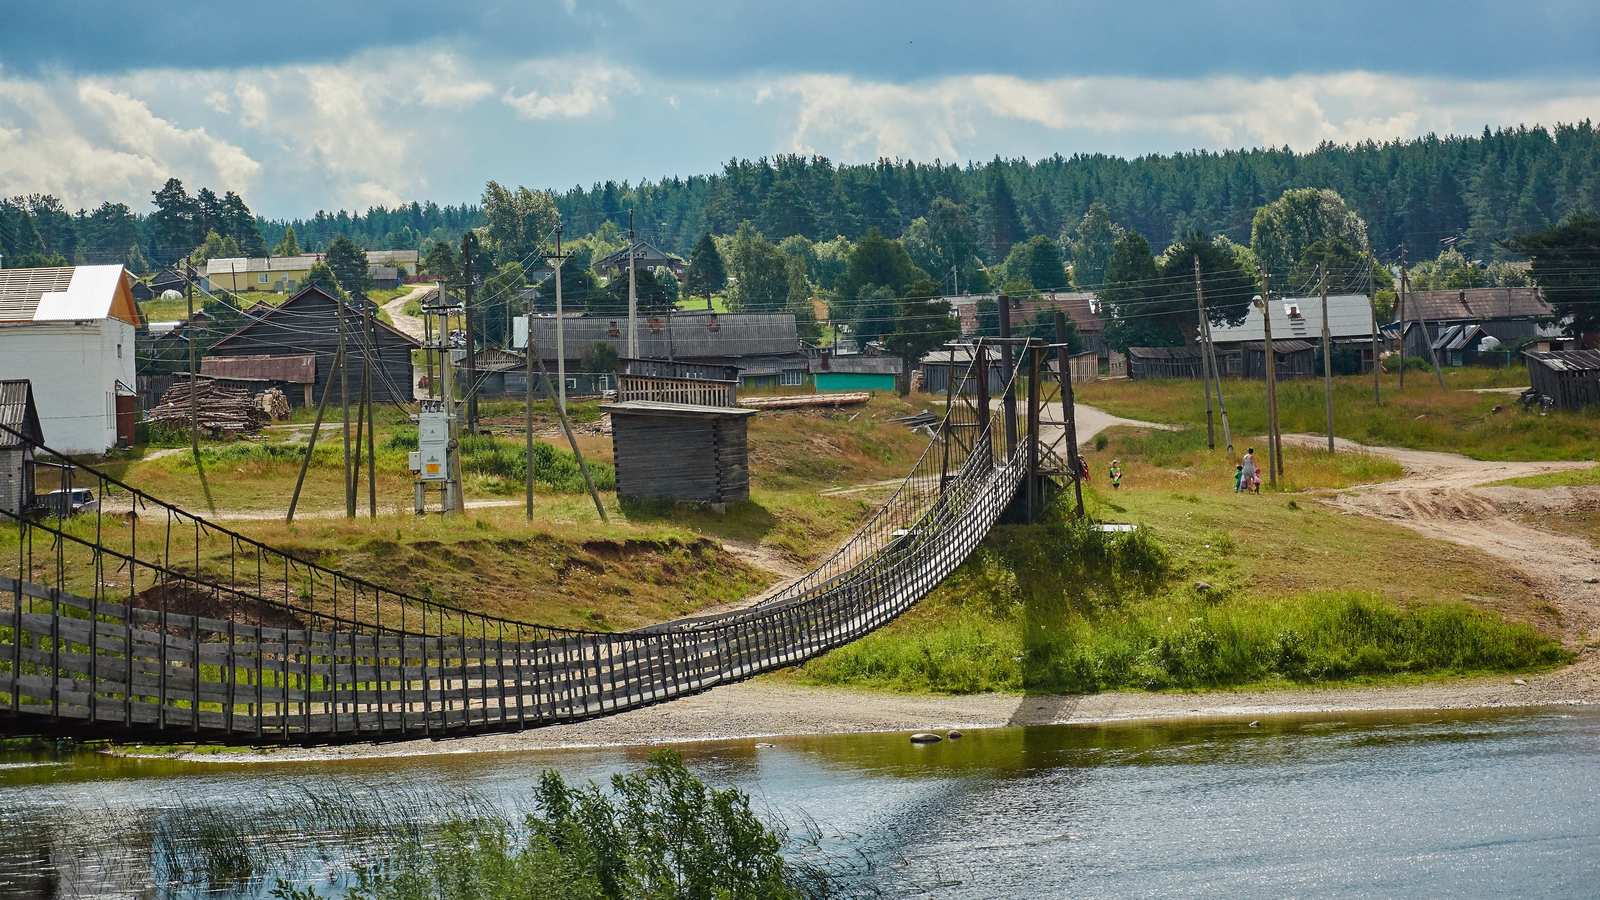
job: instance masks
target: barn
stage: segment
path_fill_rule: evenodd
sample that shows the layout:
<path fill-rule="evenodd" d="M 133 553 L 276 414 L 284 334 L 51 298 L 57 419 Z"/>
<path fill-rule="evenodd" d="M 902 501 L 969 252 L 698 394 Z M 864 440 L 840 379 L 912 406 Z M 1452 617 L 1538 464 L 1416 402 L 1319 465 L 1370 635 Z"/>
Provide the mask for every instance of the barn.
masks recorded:
<path fill-rule="evenodd" d="M 748 419 L 756 410 L 738 407 L 733 369 L 723 371 L 724 378 L 698 378 L 698 367 L 659 360 L 629 360 L 625 373 L 619 376 L 618 401 L 601 406 L 610 415 L 618 496 L 625 501 L 657 499 L 708 504 L 717 508 L 749 498 Z"/>
<path fill-rule="evenodd" d="M 1133 380 L 1167 378 L 1201 378 L 1204 371 L 1200 351 L 1195 347 L 1129 347 L 1127 353 L 1128 377 Z"/>
<path fill-rule="evenodd" d="M 901 360 L 893 356 L 824 356 L 811 360 L 810 368 L 816 393 L 835 393 L 864 391 L 895 392 L 903 367 Z"/>
<path fill-rule="evenodd" d="M 1557 408 L 1575 411 L 1600 405 L 1600 350 L 1572 350 L 1568 351 L 1531 351 L 1526 353 L 1532 388 L 1552 400 Z"/>
<path fill-rule="evenodd" d="M 357 303 L 339 300 L 315 283 L 303 288 L 279 307 L 253 308 L 248 324 L 211 346 L 206 357 L 316 357 L 311 387 L 317 398 L 337 374 L 334 364 L 339 337 L 341 307 L 347 332 L 349 364 L 346 376 L 351 397 L 359 396 L 363 383 L 363 358 L 368 342 L 366 312 Z M 381 402 L 411 402 L 414 392 L 412 351 L 421 348 L 417 340 L 374 318 L 370 328 L 376 336 L 376 352 L 372 354 L 374 375 L 372 396 Z"/>
<path fill-rule="evenodd" d="M 35 447 L 43 443 L 44 437 L 30 382 L 25 379 L 0 381 L 0 432 L 0 512 L 19 514 L 31 503 L 34 493 L 34 475 L 33 456 Z"/>

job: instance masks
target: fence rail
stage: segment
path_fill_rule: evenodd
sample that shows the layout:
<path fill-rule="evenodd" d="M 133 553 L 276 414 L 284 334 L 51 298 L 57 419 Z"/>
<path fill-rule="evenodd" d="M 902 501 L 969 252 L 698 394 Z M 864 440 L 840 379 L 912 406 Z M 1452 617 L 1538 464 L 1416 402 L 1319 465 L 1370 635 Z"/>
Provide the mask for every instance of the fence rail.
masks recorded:
<path fill-rule="evenodd" d="M 93 515 L 13 516 L 0 544 L 15 560 L 11 573 L 0 575 L 0 733 L 142 736 L 213 741 L 322 743 L 503 731 L 595 717 L 681 697 L 808 659 L 867 634 L 901 614 L 959 565 L 989 530 L 1037 463 L 1015 437 L 1014 401 L 999 413 L 983 403 L 952 402 L 937 434 L 895 493 L 842 548 L 813 571 L 749 609 L 617 634 L 559 628 L 489 616 L 396 591 L 280 551 L 144 494 L 92 467 L 77 466 L 78 487 L 93 486 L 98 504 Z M 40 459 L 70 464 L 41 447 Z"/>
<path fill-rule="evenodd" d="M 617 401 L 621 402 L 636 401 L 649 401 L 719 407 L 735 407 L 737 382 L 627 374 L 619 374 L 618 379 Z"/>

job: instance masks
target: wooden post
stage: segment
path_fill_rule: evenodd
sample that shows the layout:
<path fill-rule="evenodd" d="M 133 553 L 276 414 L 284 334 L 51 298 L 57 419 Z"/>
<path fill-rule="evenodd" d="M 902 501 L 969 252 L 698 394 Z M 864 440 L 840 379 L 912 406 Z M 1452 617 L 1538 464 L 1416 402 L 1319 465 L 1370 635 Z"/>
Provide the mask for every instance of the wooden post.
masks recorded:
<path fill-rule="evenodd" d="M 1335 451 L 1334 426 L 1334 414 L 1331 373 L 1331 338 L 1328 307 L 1328 284 L 1325 264 L 1318 267 L 1321 271 L 1321 336 L 1323 360 L 1326 424 L 1328 449 L 1331 454 Z"/>
<path fill-rule="evenodd" d="M 367 437 L 369 518 L 376 518 L 377 511 L 375 477 L 375 431 L 376 427 L 375 412 L 371 386 L 374 359 L 380 372 L 382 359 L 378 354 L 377 334 L 375 320 L 376 309 L 371 303 L 367 303 L 368 357 L 366 386 L 363 391 L 367 410 Z M 410 397 L 402 399 L 409 401 Z"/>
<path fill-rule="evenodd" d="M 463 307 L 466 350 L 467 388 L 467 434 L 475 434 L 478 423 L 478 382 L 476 373 L 474 314 L 472 306 L 474 289 L 474 276 L 471 252 L 472 241 L 470 231 L 463 236 L 463 252 L 464 290 Z"/>
<path fill-rule="evenodd" d="M 579 447 L 564 408 L 558 402 L 557 414 L 562 427 L 579 467 L 589 493 L 602 522 L 608 522 L 608 517 L 595 487 L 584 457 Z M 542 377 L 549 378 L 541 360 L 533 356 Z"/>
<path fill-rule="evenodd" d="M 285 522 L 292 522 L 303 484 L 317 440 L 334 381 L 331 372 L 324 386 L 321 398 L 318 404 L 312 431 L 291 498 Z M 334 362 L 334 369 L 338 368 L 342 360 L 336 355 Z"/>
<path fill-rule="evenodd" d="M 956 360 L 955 356 L 956 348 L 952 344 L 949 348 L 949 366 L 947 370 L 946 401 L 946 413 L 944 419 L 943 430 L 940 489 L 942 493 L 949 476 L 950 444 L 953 438 L 953 422 L 954 400 L 956 388 L 955 379 Z"/>
<path fill-rule="evenodd" d="M 188 320 L 185 324 L 185 330 L 188 334 L 189 388 L 189 407 L 192 456 L 209 511 L 214 514 L 216 510 L 198 447 L 197 390 L 198 390 L 197 369 L 196 324 L 194 320 L 193 287 L 194 271 L 188 260 L 184 260 L 185 292 Z"/>
<path fill-rule="evenodd" d="M 1027 443 L 1026 512 L 1028 522 L 1036 521 L 1042 511 L 1042 495 L 1039 477 L 1039 447 L 1040 435 L 1041 377 L 1040 349 L 1031 342 L 1024 350 L 1028 354 L 1027 411 L 1027 431 L 1025 439 Z"/>
<path fill-rule="evenodd" d="M 1214 378 L 1213 382 L 1216 393 L 1216 399 L 1221 421 L 1224 442 L 1227 452 L 1232 455 L 1234 447 L 1231 437 L 1231 429 L 1220 378 L 1220 367 L 1217 360 L 1213 338 L 1207 312 L 1202 318 L 1201 323 L 1206 351 Z M 1206 310 L 1202 298 L 1202 310 Z"/>
<path fill-rule="evenodd" d="M 1211 392 L 1212 379 L 1215 375 L 1211 356 L 1206 352 L 1205 329 L 1206 312 L 1202 293 L 1200 260 L 1197 253 L 1193 257 L 1194 280 L 1197 316 L 1196 341 L 1201 353 L 1203 375 L 1208 449 L 1215 450 L 1215 432 Z"/>
<path fill-rule="evenodd" d="M 1066 321 L 1064 312 L 1056 311 L 1054 319 L 1061 387 L 1062 401 L 1066 426 L 1068 450 L 1068 461 L 1074 492 L 1077 517 L 1084 517 L 1084 510 L 1080 472 L 1081 468 L 1075 425 L 1075 403 L 1071 377 Z"/>
<path fill-rule="evenodd" d="M 976 455 L 978 451 L 978 443 L 991 424 L 989 413 L 990 396 L 989 391 L 989 368 L 986 347 L 983 343 L 983 339 L 979 337 L 973 347 L 973 370 L 977 379 L 976 394 L 977 417 L 972 441 L 971 454 Z M 986 463 L 992 463 L 993 457 L 991 449 Z M 989 442 L 992 449 L 993 436 L 990 432 Z"/>
<path fill-rule="evenodd" d="M 1375 295 L 1375 287 L 1372 274 L 1373 262 L 1370 249 L 1366 258 L 1366 272 L 1367 290 L 1371 320 L 1371 343 L 1373 378 L 1374 398 L 1375 405 L 1381 405 L 1381 383 L 1380 379 L 1381 367 L 1379 362 L 1380 354 L 1379 328 L 1376 316 Z"/>
<path fill-rule="evenodd" d="M 1398 389 L 1403 392 L 1405 385 L 1405 365 L 1406 351 L 1404 334 L 1406 322 L 1405 314 L 1406 308 L 1407 280 L 1405 276 L 1406 269 L 1405 248 L 1402 243 L 1401 252 L 1401 266 L 1402 276 L 1397 296 L 1396 313 L 1396 322 L 1400 324 L 1398 354 L 1399 358 Z"/>
<path fill-rule="evenodd" d="M 533 407 L 535 392 L 535 369 L 534 360 L 535 350 L 532 328 L 535 307 L 534 292 L 530 292 L 526 313 L 525 351 L 527 356 L 525 370 L 525 458 L 525 507 L 527 520 L 533 520 L 534 500 L 534 462 Z"/>
<path fill-rule="evenodd" d="M 346 518 L 355 518 L 355 489 L 354 472 L 352 467 L 349 407 L 347 342 L 345 318 L 345 303 L 342 297 L 335 296 L 338 334 L 336 359 L 339 360 L 338 375 L 342 414 L 343 466 Z M 340 289 L 336 287 L 334 293 L 339 293 Z"/>
<path fill-rule="evenodd" d="M 1437 354 L 1433 345 L 1433 341 L 1427 330 L 1420 308 L 1413 305 L 1413 315 L 1428 349 L 1430 361 L 1435 372 L 1437 381 L 1442 391 L 1446 388 Z M 1402 269 L 1402 284 L 1408 286 L 1408 270 Z"/>
<path fill-rule="evenodd" d="M 1276 365 L 1271 326 L 1271 312 L 1270 273 L 1263 273 L 1262 309 L 1264 329 L 1264 356 L 1267 408 L 1269 481 L 1272 486 L 1276 487 L 1280 462 L 1278 458 L 1280 451 L 1277 441 Z"/>
<path fill-rule="evenodd" d="M 1017 444 L 1016 409 L 1016 398 L 1012 389 L 1011 375 L 1015 367 L 1014 353 L 1009 340 L 1012 335 L 1010 298 L 1004 294 L 999 294 L 998 301 L 999 337 L 1004 341 L 1001 345 L 1001 362 L 1007 385 L 1007 389 L 1002 399 L 1002 407 L 1005 424 L 1006 451 L 1008 459 L 1014 456 Z"/>

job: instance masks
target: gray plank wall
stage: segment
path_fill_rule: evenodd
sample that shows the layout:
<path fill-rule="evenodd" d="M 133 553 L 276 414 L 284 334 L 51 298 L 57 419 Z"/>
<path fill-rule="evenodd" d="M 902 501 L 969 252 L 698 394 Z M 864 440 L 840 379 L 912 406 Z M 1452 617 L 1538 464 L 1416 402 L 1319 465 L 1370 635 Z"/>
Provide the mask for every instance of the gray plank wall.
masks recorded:
<path fill-rule="evenodd" d="M 729 503 L 749 499 L 747 424 L 745 417 L 710 415 L 692 417 L 613 412 L 612 417 L 614 451 L 619 495 L 626 499 L 656 498 L 709 503 Z"/>

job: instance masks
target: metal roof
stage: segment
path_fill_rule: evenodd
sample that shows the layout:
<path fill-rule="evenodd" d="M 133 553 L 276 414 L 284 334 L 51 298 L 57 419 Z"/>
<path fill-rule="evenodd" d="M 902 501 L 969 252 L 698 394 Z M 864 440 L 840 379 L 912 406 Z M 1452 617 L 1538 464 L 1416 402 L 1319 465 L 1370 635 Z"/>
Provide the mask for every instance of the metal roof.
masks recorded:
<path fill-rule="evenodd" d="M 207 262 L 205 275 L 209 276 L 221 274 L 308 270 L 323 258 L 317 254 L 303 254 L 295 256 L 252 258 L 213 258 Z"/>
<path fill-rule="evenodd" d="M 1504 318 L 1537 318 L 1553 316 L 1554 312 L 1538 287 L 1512 288 L 1485 287 L 1453 290 L 1415 291 L 1408 293 L 1406 299 L 1406 314 L 1408 318 L 1420 318 L 1426 321 L 1476 320 Z"/>
<path fill-rule="evenodd" d="M 614 403 L 602 404 L 602 411 L 612 413 L 678 416 L 695 416 L 718 415 L 736 417 L 754 415 L 758 410 L 747 408 L 697 405 L 637 400 Z"/>
<path fill-rule="evenodd" d="M 668 359 L 734 359 L 795 354 L 801 352 L 794 314 L 784 313 L 714 313 L 684 311 L 666 317 L 640 315 L 638 326 L 639 357 Z M 563 321 L 565 351 L 569 358 L 580 358 L 596 343 L 608 344 L 622 356 L 627 356 L 627 317 L 623 315 L 616 317 L 567 317 Z M 556 319 L 535 316 L 532 323 L 533 341 L 544 359 L 554 359 Z"/>
<path fill-rule="evenodd" d="M 1197 359 L 1201 356 L 1197 347 L 1130 347 L 1127 352 L 1129 358 L 1187 360 Z M 1278 349 L 1275 342 L 1274 353 L 1283 352 Z"/>
<path fill-rule="evenodd" d="M 1321 339 L 1321 299 L 1316 297 L 1274 299 L 1268 304 L 1272 312 L 1272 330 L 1275 341 L 1290 339 Z M 1330 337 L 1337 340 L 1357 337 L 1370 338 L 1372 334 L 1372 314 L 1368 298 L 1360 294 L 1329 295 L 1328 303 Z M 1261 310 L 1252 305 L 1241 325 L 1212 325 L 1213 342 L 1220 344 L 1247 341 L 1262 341 L 1265 337 Z"/>
<path fill-rule="evenodd" d="M 1308 341 L 1291 339 L 1287 340 L 1274 338 L 1273 351 L 1275 355 L 1303 352 L 1314 350 L 1317 345 Z M 1246 342 L 1244 346 L 1250 349 L 1265 352 L 1265 340 L 1254 342 Z"/>
<path fill-rule="evenodd" d="M 296 384 L 311 384 L 315 383 L 316 354 L 290 355 L 212 356 L 205 356 L 201 361 L 201 374 L 221 379 L 251 381 L 269 381 Z"/>
<path fill-rule="evenodd" d="M 117 291 L 126 275 L 122 265 L 98 265 L 0 270 L 0 321 L 67 321 L 105 319 L 112 313 Z"/>
<path fill-rule="evenodd" d="M 810 372 L 815 373 L 868 374 L 884 374 L 899 375 L 903 370 L 902 362 L 898 357 L 884 356 L 857 356 L 835 357 L 824 356 L 810 361 Z"/>
<path fill-rule="evenodd" d="M 1570 350 L 1568 351 L 1527 351 L 1523 355 L 1554 371 L 1574 373 L 1600 373 L 1600 350 Z"/>
<path fill-rule="evenodd" d="M 0 425 L 11 430 L 0 430 L 0 448 L 17 447 L 21 442 L 14 432 L 37 444 L 43 444 L 42 428 L 32 396 L 30 380 L 25 379 L 0 381 Z"/>

